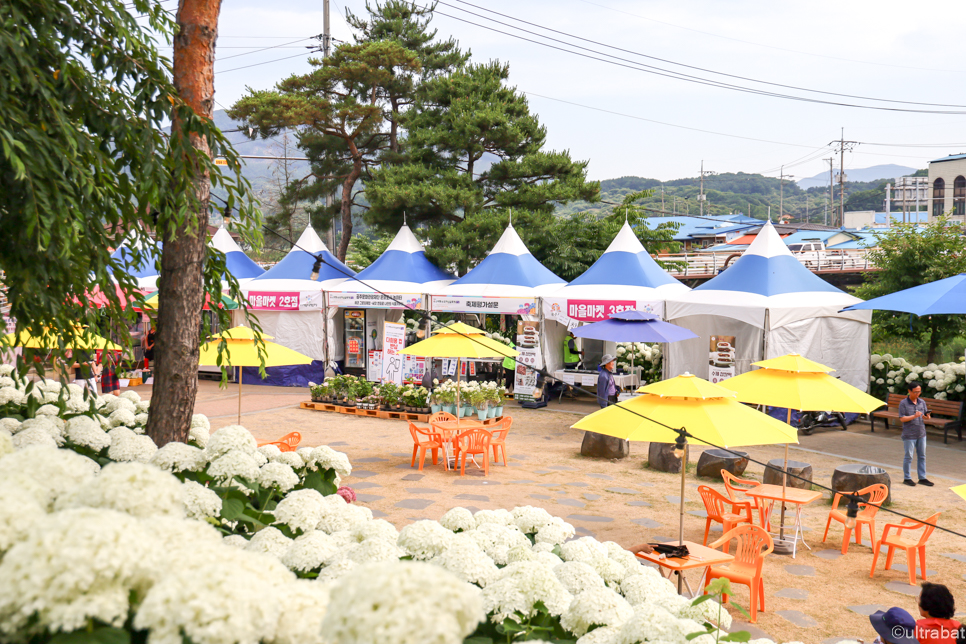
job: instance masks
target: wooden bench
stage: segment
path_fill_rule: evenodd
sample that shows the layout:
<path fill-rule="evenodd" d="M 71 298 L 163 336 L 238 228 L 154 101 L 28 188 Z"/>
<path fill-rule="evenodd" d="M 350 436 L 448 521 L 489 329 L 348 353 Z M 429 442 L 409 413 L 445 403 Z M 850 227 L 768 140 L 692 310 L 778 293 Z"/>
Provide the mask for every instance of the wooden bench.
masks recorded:
<path fill-rule="evenodd" d="M 948 443 L 948 432 L 951 428 L 956 430 L 960 441 L 962 441 L 962 422 L 963 402 L 921 398 L 925 402 L 933 417 L 924 419 L 925 425 L 943 429 L 944 443 Z M 876 418 L 882 418 L 887 429 L 890 419 L 896 419 L 900 418 L 898 411 L 899 404 L 906 396 L 899 394 L 889 394 L 887 401 L 887 411 L 874 411 L 870 416 L 871 427 L 874 432 Z M 937 414 L 948 418 L 935 418 Z"/>

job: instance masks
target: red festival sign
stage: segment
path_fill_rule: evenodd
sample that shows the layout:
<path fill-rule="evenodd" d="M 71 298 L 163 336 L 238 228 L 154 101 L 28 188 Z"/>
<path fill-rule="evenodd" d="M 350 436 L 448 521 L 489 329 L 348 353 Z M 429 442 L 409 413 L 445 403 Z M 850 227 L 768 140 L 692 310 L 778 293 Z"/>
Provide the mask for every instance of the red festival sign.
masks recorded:
<path fill-rule="evenodd" d="M 579 300 L 567 299 L 567 316 L 572 319 L 580 321 L 591 322 L 609 319 L 613 315 L 624 311 L 636 309 L 637 304 L 636 300 Z"/>

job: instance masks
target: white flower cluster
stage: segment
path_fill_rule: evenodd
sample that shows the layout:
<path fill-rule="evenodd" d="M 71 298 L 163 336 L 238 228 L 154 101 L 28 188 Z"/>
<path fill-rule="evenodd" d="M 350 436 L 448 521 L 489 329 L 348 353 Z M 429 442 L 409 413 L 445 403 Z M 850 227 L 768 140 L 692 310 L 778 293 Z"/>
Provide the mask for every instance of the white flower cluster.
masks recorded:
<path fill-rule="evenodd" d="M 623 370 L 629 370 L 633 367 L 641 368 L 642 384 L 660 380 L 662 373 L 662 352 L 659 344 L 648 344 L 640 342 L 627 342 L 625 343 L 617 343 L 616 348 L 617 367 Z"/>
<path fill-rule="evenodd" d="M 886 393 L 905 393 L 907 384 L 918 380 L 923 386 L 922 396 L 926 398 L 964 400 L 966 389 L 966 365 L 961 357 L 959 361 L 940 364 L 932 363 L 925 366 L 914 365 L 901 357 L 895 357 L 890 354 L 872 354 L 870 358 L 872 385 L 872 393 L 884 399 Z"/>

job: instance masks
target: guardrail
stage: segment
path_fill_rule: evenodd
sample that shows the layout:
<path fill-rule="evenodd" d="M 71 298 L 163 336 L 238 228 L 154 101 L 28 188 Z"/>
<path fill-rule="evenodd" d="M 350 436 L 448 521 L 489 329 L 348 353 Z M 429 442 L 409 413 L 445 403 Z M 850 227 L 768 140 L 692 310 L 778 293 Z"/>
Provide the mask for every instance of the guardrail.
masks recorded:
<path fill-rule="evenodd" d="M 734 252 L 701 252 L 662 254 L 655 258 L 661 261 L 677 263 L 666 267 L 668 273 L 681 277 L 703 277 L 716 275 L 736 261 L 744 251 Z M 792 253 L 802 264 L 814 272 L 838 271 L 845 272 L 852 272 L 872 270 L 876 268 L 870 259 L 868 249 L 851 249 L 849 250 L 831 250 L 816 252 Z"/>

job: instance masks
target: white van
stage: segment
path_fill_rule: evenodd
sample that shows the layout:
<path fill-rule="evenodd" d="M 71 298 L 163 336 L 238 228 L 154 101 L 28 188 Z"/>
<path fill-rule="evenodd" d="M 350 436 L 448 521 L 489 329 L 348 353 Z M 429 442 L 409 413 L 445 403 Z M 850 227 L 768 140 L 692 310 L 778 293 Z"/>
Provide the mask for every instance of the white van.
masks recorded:
<path fill-rule="evenodd" d="M 809 240 L 806 241 L 789 244 L 788 248 L 793 255 L 808 268 L 816 269 L 827 264 L 827 259 L 826 250 L 824 244 L 821 240 Z"/>

